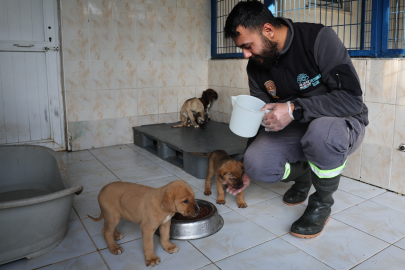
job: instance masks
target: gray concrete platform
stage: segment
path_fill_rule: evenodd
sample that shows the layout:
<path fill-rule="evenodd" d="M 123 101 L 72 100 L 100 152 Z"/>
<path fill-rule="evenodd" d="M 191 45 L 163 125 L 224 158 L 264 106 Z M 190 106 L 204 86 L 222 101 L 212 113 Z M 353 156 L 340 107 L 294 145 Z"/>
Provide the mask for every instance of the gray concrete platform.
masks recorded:
<path fill-rule="evenodd" d="M 235 159 L 240 160 L 246 146 L 247 139 L 238 136 L 231 132 L 228 124 L 217 122 L 210 120 L 205 129 L 196 129 L 193 127 L 171 128 L 177 123 L 148 125 L 133 128 L 134 136 L 134 144 L 181 168 L 195 177 L 203 179 L 206 177 L 208 155 L 215 150 L 224 150 Z"/>

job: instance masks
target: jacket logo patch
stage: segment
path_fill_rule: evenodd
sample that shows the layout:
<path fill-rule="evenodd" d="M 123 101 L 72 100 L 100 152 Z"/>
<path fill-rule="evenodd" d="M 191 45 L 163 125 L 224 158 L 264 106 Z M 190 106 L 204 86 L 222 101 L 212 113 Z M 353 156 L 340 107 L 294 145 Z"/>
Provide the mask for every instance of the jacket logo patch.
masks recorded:
<path fill-rule="evenodd" d="M 319 74 L 313 78 L 311 80 L 307 74 L 302 73 L 297 76 L 297 82 L 301 90 L 305 89 L 312 85 L 313 86 L 315 86 L 319 84 L 320 83 L 319 80 L 321 78 L 321 74 Z"/>
<path fill-rule="evenodd" d="M 267 80 L 264 84 L 268 93 L 274 98 L 279 98 L 276 94 L 276 87 L 274 82 L 270 80 L 268 82 Z"/>

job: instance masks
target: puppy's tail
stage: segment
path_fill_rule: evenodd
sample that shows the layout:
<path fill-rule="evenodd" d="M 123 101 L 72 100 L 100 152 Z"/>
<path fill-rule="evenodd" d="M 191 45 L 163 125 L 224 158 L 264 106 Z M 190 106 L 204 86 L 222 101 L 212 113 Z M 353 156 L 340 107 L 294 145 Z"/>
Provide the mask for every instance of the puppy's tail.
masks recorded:
<path fill-rule="evenodd" d="M 93 216 L 88 215 L 88 217 L 94 221 L 98 222 L 99 221 L 103 219 L 104 218 L 104 214 L 102 211 L 100 215 L 98 218 L 91 217 Z"/>

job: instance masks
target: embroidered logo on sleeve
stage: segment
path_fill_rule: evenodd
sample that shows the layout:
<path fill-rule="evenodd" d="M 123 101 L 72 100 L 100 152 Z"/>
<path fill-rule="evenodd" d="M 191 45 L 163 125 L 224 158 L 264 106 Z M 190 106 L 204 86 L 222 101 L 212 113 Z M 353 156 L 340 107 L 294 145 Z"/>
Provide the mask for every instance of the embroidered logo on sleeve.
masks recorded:
<path fill-rule="evenodd" d="M 274 98 L 279 98 L 276 94 L 276 87 L 274 82 L 270 80 L 269 80 L 264 83 L 264 84 L 268 93 Z"/>
<path fill-rule="evenodd" d="M 319 74 L 313 78 L 311 79 L 309 79 L 309 76 L 303 73 L 302 73 L 297 76 L 297 83 L 299 84 L 300 90 L 306 89 L 307 88 L 312 85 L 313 86 L 315 86 L 319 84 L 320 83 L 319 80 L 321 78 L 321 74 Z"/>

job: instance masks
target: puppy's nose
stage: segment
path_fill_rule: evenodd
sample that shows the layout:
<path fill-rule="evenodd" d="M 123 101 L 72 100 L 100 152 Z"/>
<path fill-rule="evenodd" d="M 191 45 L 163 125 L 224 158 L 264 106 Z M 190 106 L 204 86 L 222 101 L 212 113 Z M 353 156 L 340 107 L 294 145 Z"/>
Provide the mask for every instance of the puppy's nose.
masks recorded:
<path fill-rule="evenodd" d="M 243 187 L 243 182 L 238 183 L 235 187 L 235 189 L 239 189 Z"/>
<path fill-rule="evenodd" d="M 195 210 L 196 215 L 198 215 L 200 213 L 200 209 L 196 203 Z"/>

